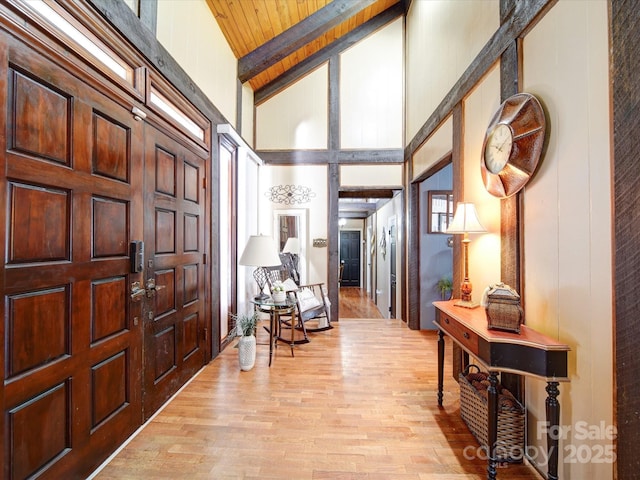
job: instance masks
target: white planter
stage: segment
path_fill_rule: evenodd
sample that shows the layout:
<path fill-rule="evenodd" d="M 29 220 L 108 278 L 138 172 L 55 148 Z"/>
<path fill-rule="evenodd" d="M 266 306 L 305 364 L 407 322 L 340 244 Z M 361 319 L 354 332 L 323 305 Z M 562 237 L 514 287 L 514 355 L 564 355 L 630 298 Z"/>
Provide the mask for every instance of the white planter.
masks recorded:
<path fill-rule="evenodd" d="M 282 291 L 284 292 L 273 292 L 272 295 L 272 299 L 275 301 L 273 302 L 281 303 L 285 301 L 286 299 L 286 292 Z"/>
<path fill-rule="evenodd" d="M 246 371 L 250 370 L 254 367 L 256 358 L 256 337 L 252 335 L 250 336 L 241 336 L 238 342 L 239 362 L 241 370 Z"/>

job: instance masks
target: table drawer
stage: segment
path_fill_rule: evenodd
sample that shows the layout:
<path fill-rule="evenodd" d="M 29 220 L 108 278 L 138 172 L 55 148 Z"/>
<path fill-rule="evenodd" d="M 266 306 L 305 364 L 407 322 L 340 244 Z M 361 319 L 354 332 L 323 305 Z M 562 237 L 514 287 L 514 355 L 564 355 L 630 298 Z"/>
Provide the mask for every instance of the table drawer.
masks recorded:
<path fill-rule="evenodd" d="M 450 336 L 456 340 L 471 353 L 477 355 L 479 342 L 477 334 L 453 318 L 442 312 L 440 314 L 440 324 L 449 336 Z"/>

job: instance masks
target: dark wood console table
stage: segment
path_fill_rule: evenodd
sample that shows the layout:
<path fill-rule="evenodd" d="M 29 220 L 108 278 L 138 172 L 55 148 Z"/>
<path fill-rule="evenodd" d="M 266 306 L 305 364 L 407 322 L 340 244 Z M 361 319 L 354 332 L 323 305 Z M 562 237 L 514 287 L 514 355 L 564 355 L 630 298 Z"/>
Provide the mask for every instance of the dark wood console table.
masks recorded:
<path fill-rule="evenodd" d="M 436 309 L 436 318 L 435 323 L 439 330 L 438 335 L 438 404 L 442 406 L 443 393 L 444 335 L 448 335 L 454 341 L 466 352 L 474 357 L 489 372 L 488 405 L 488 460 L 487 479 L 492 480 L 496 478 L 497 459 L 495 449 L 497 434 L 498 411 L 497 376 L 498 372 L 508 372 L 541 378 L 547 382 L 546 417 L 547 422 L 548 480 L 557 480 L 558 452 L 558 437 L 551 433 L 556 431 L 559 423 L 560 406 L 558 400 L 559 391 L 558 386 L 560 381 L 568 381 L 568 353 L 570 347 L 523 325 L 520 334 L 488 329 L 485 310 L 481 308 L 470 309 L 454 306 L 455 301 L 433 302 Z"/>

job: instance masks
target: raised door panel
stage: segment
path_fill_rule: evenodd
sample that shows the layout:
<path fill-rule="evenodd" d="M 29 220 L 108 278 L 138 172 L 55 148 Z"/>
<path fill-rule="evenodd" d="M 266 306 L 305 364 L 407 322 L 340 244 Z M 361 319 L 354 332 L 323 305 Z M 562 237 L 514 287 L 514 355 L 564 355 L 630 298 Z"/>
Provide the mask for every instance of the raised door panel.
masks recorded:
<path fill-rule="evenodd" d="M 8 264 L 25 264 L 50 261 L 62 261 L 70 259 L 70 230 L 69 226 L 71 203 L 70 192 L 62 189 L 13 181 L 8 181 L 10 213 L 12 218 L 9 228 Z"/>
<path fill-rule="evenodd" d="M 8 478 L 16 479 L 31 478 L 36 472 L 48 470 L 56 463 L 72 450 L 72 436 L 69 427 L 72 420 L 69 404 L 73 383 L 69 380 L 51 386 L 29 401 L 18 404 L 7 412 L 8 422 L 10 426 L 12 444 L 12 456 L 10 460 L 11 469 Z M 37 428 L 38 424 L 43 427 Z"/>
<path fill-rule="evenodd" d="M 115 335 L 126 330 L 128 325 L 127 310 L 128 299 L 127 290 L 127 280 L 123 275 L 110 278 L 105 278 L 93 281 L 91 294 L 92 304 L 91 342 L 95 343 L 110 336 Z"/>
<path fill-rule="evenodd" d="M 0 131 L 7 132 L 0 186 L 5 200 L 0 221 L 5 227 L 2 239 L 7 254 L 2 266 L 2 322 L 3 358 L 2 434 L 3 478 L 47 477 L 52 478 L 82 477 L 94 469 L 141 424 L 141 359 L 142 335 L 138 320 L 140 307 L 131 303 L 129 296 L 130 284 L 142 276 L 129 273 L 128 245 L 132 239 L 142 239 L 142 129 L 126 108 L 116 105 L 31 49 L 1 33 L 0 77 L 8 81 L 0 83 Z"/>
<path fill-rule="evenodd" d="M 6 295 L 6 302 L 8 311 L 6 322 L 5 373 L 5 379 L 10 380 L 20 375 L 59 360 L 71 355 L 70 335 L 71 331 L 70 318 L 70 290 L 69 286 L 64 286 Z"/>
<path fill-rule="evenodd" d="M 9 88 L 13 102 L 12 109 L 15 127 L 12 131 L 12 147 L 14 151 L 21 152 L 65 165 L 71 165 L 72 113 L 71 96 L 56 88 L 13 68 L 9 80 Z"/>
<path fill-rule="evenodd" d="M 91 229 L 94 235 L 92 245 L 92 258 L 103 258 L 126 257 L 128 254 L 128 223 L 129 217 L 128 212 L 129 202 L 121 199 L 106 198 L 95 196 L 91 198 L 92 204 L 92 224 Z"/>
<path fill-rule="evenodd" d="M 146 254 L 148 259 L 146 277 L 155 283 L 154 295 L 145 315 L 145 377 L 144 414 L 147 419 L 186 382 L 204 364 L 206 356 L 205 315 L 205 280 L 204 256 L 205 214 L 204 193 L 205 161 L 180 143 L 147 124 L 145 135 L 145 147 L 146 195 L 145 240 L 149 248 Z"/>

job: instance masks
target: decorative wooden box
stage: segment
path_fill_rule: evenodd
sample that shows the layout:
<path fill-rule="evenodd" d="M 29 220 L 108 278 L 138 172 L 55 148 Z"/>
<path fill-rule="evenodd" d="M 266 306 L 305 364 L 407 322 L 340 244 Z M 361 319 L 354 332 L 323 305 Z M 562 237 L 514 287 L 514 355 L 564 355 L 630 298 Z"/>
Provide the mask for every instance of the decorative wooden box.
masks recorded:
<path fill-rule="evenodd" d="M 499 283 L 491 285 L 486 293 L 485 308 L 488 325 L 488 329 L 496 329 L 510 331 L 520 333 L 520 326 L 523 321 L 524 313 L 520 303 L 520 295 L 511 287 L 503 283 Z"/>

